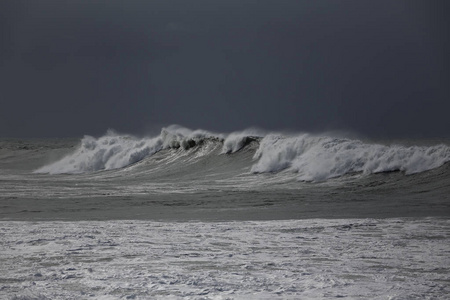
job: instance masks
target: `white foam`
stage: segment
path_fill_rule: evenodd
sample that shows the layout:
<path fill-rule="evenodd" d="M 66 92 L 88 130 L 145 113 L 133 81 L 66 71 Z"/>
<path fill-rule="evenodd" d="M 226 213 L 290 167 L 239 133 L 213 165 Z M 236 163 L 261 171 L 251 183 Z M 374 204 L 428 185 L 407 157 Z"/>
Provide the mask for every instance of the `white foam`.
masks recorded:
<path fill-rule="evenodd" d="M 99 138 L 98 139 L 90 136 L 85 136 L 81 141 L 81 145 L 75 152 L 52 164 L 48 165 L 36 170 L 37 173 L 79 173 L 120 168 L 136 162 L 142 159 L 146 156 L 154 153 L 160 150 L 163 146 L 163 141 L 160 137 L 154 138 L 148 138 L 140 139 L 130 136 L 125 136 L 109 131 L 106 135 Z"/>
<path fill-rule="evenodd" d="M 158 137 L 151 137 L 139 138 L 128 135 L 121 135 L 110 130 L 103 136 L 99 138 L 95 138 L 91 136 L 85 136 L 81 141 L 80 147 L 73 153 L 56 162 L 38 169 L 35 173 L 48 173 L 52 174 L 67 173 L 80 173 L 121 168 L 137 162 L 163 149 L 174 148 L 180 148 L 187 149 L 193 144 L 197 144 L 201 141 L 207 138 L 213 138 L 222 139 L 224 138 L 220 135 L 201 130 L 192 130 L 178 126 L 173 125 L 163 129 Z"/>
<path fill-rule="evenodd" d="M 5 299 L 132 299 L 316 299 L 341 297 L 351 299 L 407 299 L 416 298 L 445 299 L 450 292 L 448 281 L 449 264 L 449 220 L 430 219 L 336 220 L 311 219 L 307 220 L 212 222 L 177 222 L 129 221 L 29 222 L 0 222 L 1 235 L 0 247 L 2 287 L 0 291 L 0 298 Z"/>
<path fill-rule="evenodd" d="M 242 131 L 235 132 L 228 134 L 224 141 L 223 146 L 222 153 L 233 153 L 238 151 L 243 148 L 246 144 L 248 137 L 261 137 L 265 135 L 265 134 L 262 130 L 250 128 Z"/>
<path fill-rule="evenodd" d="M 411 174 L 421 172 L 439 167 L 450 160 L 450 147 L 443 145 L 438 145 L 429 147 L 415 146 L 408 147 L 398 145 L 388 146 L 376 144 L 368 144 L 355 140 L 303 134 L 298 136 L 288 137 L 269 135 L 262 140 L 259 148 L 255 154 L 255 159 L 259 160 L 252 168 L 252 172 L 258 173 L 269 172 L 278 172 L 285 169 L 298 173 L 299 180 L 312 181 L 320 181 L 354 172 L 373 173 L 395 171 L 402 171 L 406 174 Z"/>
<path fill-rule="evenodd" d="M 221 134 L 213 133 L 203 130 L 192 130 L 179 126 L 173 125 L 162 129 L 160 136 L 140 138 L 127 135 L 121 135 L 111 131 L 98 139 L 87 135 L 82 139 L 80 147 L 73 153 L 54 163 L 43 167 L 34 172 L 41 173 L 80 173 L 121 168 L 135 163 L 163 149 L 176 148 L 187 150 L 195 146 L 201 145 L 207 140 L 213 140 L 223 143 L 222 153 L 235 153 L 244 147 L 257 136 L 264 136 L 254 156 L 255 162 L 251 169 L 253 173 L 279 172 L 285 170 L 299 174 L 297 179 L 305 181 L 321 181 L 355 172 L 366 174 L 394 171 L 401 171 L 407 174 L 417 173 L 439 167 L 450 160 L 450 147 L 445 145 L 427 146 L 412 146 L 408 147 L 399 145 L 390 146 L 364 143 L 358 140 L 306 134 L 291 136 L 286 136 L 279 134 L 265 134 L 261 130 L 251 129 L 229 134 Z"/>

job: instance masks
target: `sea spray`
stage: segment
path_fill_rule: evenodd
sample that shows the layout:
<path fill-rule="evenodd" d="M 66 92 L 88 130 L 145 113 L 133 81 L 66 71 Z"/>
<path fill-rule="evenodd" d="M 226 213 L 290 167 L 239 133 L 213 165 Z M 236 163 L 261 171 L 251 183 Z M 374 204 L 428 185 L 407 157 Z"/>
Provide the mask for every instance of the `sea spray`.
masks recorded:
<path fill-rule="evenodd" d="M 254 141 L 257 142 L 261 137 L 266 135 L 263 130 L 257 129 L 247 129 L 245 130 L 231 133 L 227 135 L 223 143 L 222 153 L 228 153 L 226 154 L 234 153 L 240 150 L 249 144 Z"/>
<path fill-rule="evenodd" d="M 82 139 L 79 147 L 75 152 L 52 164 L 48 165 L 36 170 L 37 173 L 49 173 L 53 174 L 64 173 L 81 173 L 112 169 L 121 168 L 134 163 L 149 155 L 153 154 L 161 149 L 163 145 L 163 141 L 160 137 L 144 139 L 140 139 L 130 136 L 120 135 L 110 130 L 107 134 L 97 139 L 90 136 L 86 136 Z"/>
<path fill-rule="evenodd" d="M 297 174 L 297 178 L 302 181 L 321 181 L 351 173 L 370 174 L 384 172 L 399 171 L 409 174 L 417 173 L 436 168 L 450 161 L 450 147 L 444 144 L 432 146 L 417 146 L 387 145 L 366 143 L 356 139 L 337 138 L 332 136 L 307 134 L 287 135 L 273 133 L 267 134 L 259 130 L 252 129 L 226 134 L 213 133 L 205 130 L 191 130 L 177 125 L 173 125 L 162 129 L 158 136 L 141 138 L 126 135 L 121 135 L 111 130 L 101 137 L 97 138 L 86 136 L 82 139 L 79 148 L 71 154 L 56 162 L 36 170 L 37 173 L 83 173 L 122 168 L 136 163 L 162 150 L 169 149 L 177 149 L 177 151 L 189 151 L 202 148 L 206 141 L 217 144 L 222 149 L 217 155 L 233 154 L 253 143 L 252 149 L 255 153 L 247 171 L 251 173 L 277 173 L 282 171 Z M 209 160 L 208 165 L 214 164 L 214 160 Z"/>
<path fill-rule="evenodd" d="M 176 149 L 180 148 L 187 150 L 202 143 L 206 139 L 214 139 L 218 141 L 223 141 L 224 136 L 220 134 L 214 134 L 210 132 L 202 130 L 192 130 L 176 125 L 172 125 L 162 129 L 160 135 L 155 137 L 148 137 L 140 138 L 129 135 L 121 135 L 112 130 L 108 130 L 104 136 L 97 138 L 90 136 L 86 136 L 81 140 L 81 144 L 77 150 L 71 154 L 56 162 L 38 169 L 35 173 L 48 173 L 52 174 L 67 173 L 81 173 L 122 168 L 135 163 L 164 149 Z"/>
<path fill-rule="evenodd" d="M 367 144 L 362 141 L 304 134 L 296 137 L 286 137 L 271 135 L 264 137 L 254 157 L 258 161 L 250 170 L 255 173 L 276 172 L 287 170 L 298 173 L 298 179 L 305 181 L 320 181 L 350 173 L 361 172 L 365 174 L 396 171 L 401 171 L 407 174 L 417 173 L 436 168 L 450 160 L 450 148 L 445 145 L 439 145 L 427 147 L 421 146 L 413 146 L 407 147 L 399 145 L 388 146 L 377 144 Z"/>

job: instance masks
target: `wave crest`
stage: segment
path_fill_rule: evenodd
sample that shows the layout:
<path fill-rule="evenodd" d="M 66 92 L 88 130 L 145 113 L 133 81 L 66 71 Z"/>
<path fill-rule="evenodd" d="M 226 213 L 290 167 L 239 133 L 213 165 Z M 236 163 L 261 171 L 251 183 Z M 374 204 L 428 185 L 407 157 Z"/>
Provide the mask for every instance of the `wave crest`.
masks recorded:
<path fill-rule="evenodd" d="M 417 173 L 436 168 L 450 161 L 450 147 L 445 145 L 427 146 L 411 146 L 370 144 L 357 140 L 307 134 L 301 134 L 293 136 L 287 136 L 280 134 L 266 134 L 260 131 L 252 129 L 226 134 L 218 134 L 203 130 L 192 130 L 179 126 L 173 125 L 162 129 L 160 134 L 155 137 L 139 138 L 127 135 L 121 135 L 111 130 L 105 135 L 99 138 L 85 136 L 77 150 L 71 154 L 56 162 L 36 170 L 37 173 L 81 173 L 122 168 L 138 162 L 164 149 L 177 149 L 181 151 L 188 151 L 193 148 L 200 147 L 207 142 L 221 144 L 223 155 L 237 152 L 251 144 L 254 151 L 253 162 L 249 162 L 248 172 L 257 173 L 274 173 L 282 171 L 298 173 L 298 180 L 307 181 L 321 181 L 351 173 L 361 173 L 365 174 L 395 171 L 401 171 L 407 174 Z"/>
<path fill-rule="evenodd" d="M 243 131 L 230 133 L 223 142 L 223 146 L 222 153 L 228 153 L 226 154 L 234 153 L 240 150 L 248 145 L 252 142 L 258 142 L 261 137 L 265 135 L 263 131 L 255 129 L 248 129 Z"/>
<path fill-rule="evenodd" d="M 48 173 L 52 174 L 65 173 L 80 173 L 119 168 L 132 164 L 160 150 L 163 146 L 163 142 L 160 138 L 140 139 L 130 136 L 120 135 L 110 130 L 106 135 L 97 139 L 91 136 L 86 136 L 81 140 L 81 144 L 75 152 L 52 164 L 43 167 L 35 171 L 37 173 Z"/>
<path fill-rule="evenodd" d="M 342 139 L 304 134 L 296 137 L 286 137 L 271 135 L 264 137 L 259 148 L 253 157 L 259 161 L 250 170 L 255 173 L 276 172 L 283 170 L 289 170 L 299 174 L 298 179 L 305 181 L 321 181 L 351 173 L 361 172 L 365 174 L 396 171 L 401 171 L 407 174 L 417 173 L 436 168 L 442 165 L 450 160 L 450 148 L 445 145 L 439 145 L 428 147 L 415 146 L 407 147 L 398 145 L 388 146 L 377 144 L 367 144 L 358 140 Z"/>

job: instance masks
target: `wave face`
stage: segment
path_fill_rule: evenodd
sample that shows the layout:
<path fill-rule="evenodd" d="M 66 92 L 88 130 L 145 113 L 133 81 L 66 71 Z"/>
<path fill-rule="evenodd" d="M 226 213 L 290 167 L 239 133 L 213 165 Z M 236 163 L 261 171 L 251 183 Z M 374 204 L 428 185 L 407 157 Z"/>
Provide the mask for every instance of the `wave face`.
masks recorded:
<path fill-rule="evenodd" d="M 104 136 L 97 138 L 86 136 L 81 140 L 81 144 L 74 152 L 55 162 L 38 169 L 35 173 L 48 173 L 52 174 L 69 173 L 84 173 L 123 168 L 140 162 L 164 150 L 177 150 L 176 154 L 172 153 L 170 155 L 183 156 L 183 159 L 189 159 L 188 152 L 194 149 L 203 149 L 207 143 L 216 145 L 208 149 L 221 149 L 214 152 L 214 156 L 220 156 L 232 154 L 252 145 L 253 154 L 247 163 L 249 173 L 287 173 L 296 174 L 297 179 L 303 181 L 324 181 L 328 179 L 355 173 L 368 174 L 398 171 L 403 172 L 407 175 L 421 172 L 437 168 L 450 161 L 450 147 L 444 144 L 429 146 L 411 146 L 372 144 L 353 139 L 340 138 L 324 135 L 301 134 L 295 135 L 286 135 L 271 133 L 267 134 L 257 130 L 248 130 L 226 134 L 218 134 L 203 130 L 192 130 L 174 125 L 162 129 L 160 134 L 155 137 L 138 138 L 109 131 Z M 214 164 L 211 150 L 208 160 L 209 165 Z"/>

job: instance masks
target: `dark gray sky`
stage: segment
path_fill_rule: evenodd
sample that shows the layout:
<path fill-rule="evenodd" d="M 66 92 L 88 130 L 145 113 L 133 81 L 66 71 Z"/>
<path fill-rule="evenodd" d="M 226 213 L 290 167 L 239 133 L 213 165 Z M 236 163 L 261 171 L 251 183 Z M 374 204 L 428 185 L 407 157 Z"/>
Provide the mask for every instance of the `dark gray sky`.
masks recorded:
<path fill-rule="evenodd" d="M 178 0 L 126 1 L 108 0 L 84 1 L 43 0 L 39 1 L 1 0 L 0 5 L 0 137 L 60 137 L 103 134 L 109 127 L 127 133 L 143 134 L 174 123 L 189 127 L 225 132 L 255 126 L 270 130 L 318 131 L 340 129 L 375 137 L 450 137 L 450 1 L 378 0 L 374 1 L 230 0 Z"/>

